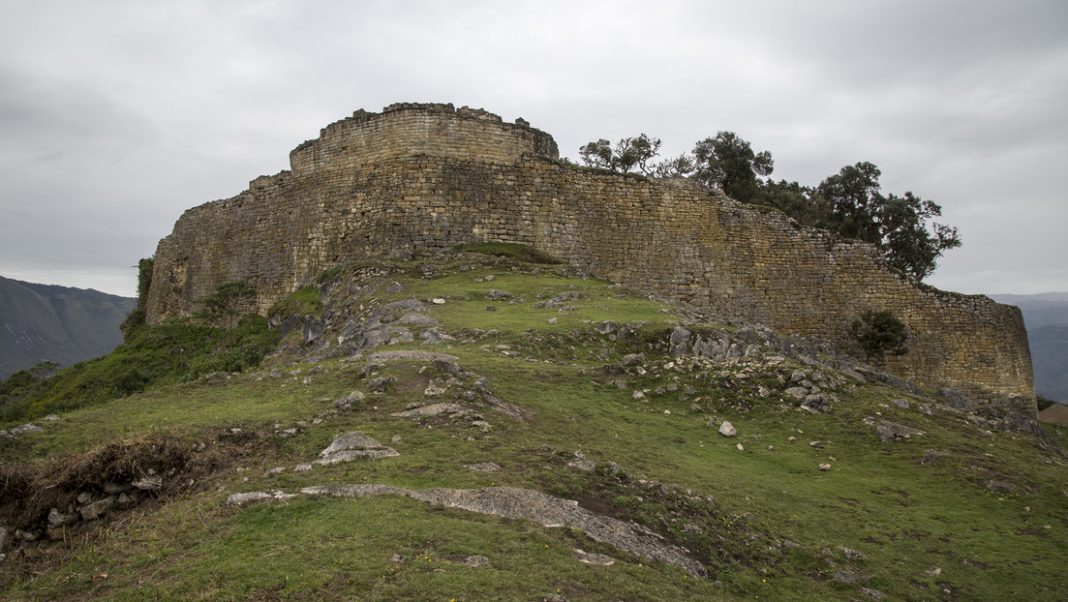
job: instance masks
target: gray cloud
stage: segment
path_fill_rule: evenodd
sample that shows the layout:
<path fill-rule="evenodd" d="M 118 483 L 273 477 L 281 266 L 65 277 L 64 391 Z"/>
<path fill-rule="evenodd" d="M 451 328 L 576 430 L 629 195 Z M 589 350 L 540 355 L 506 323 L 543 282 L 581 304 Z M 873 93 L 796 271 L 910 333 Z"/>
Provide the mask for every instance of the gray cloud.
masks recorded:
<path fill-rule="evenodd" d="M 485 107 L 510 119 L 521 115 L 555 136 L 566 155 L 590 139 L 648 133 L 663 137 L 667 153 L 675 154 L 719 130 L 733 130 L 776 155 L 776 176 L 812 184 L 850 163 L 868 159 L 883 168 L 885 189 L 914 192 L 943 204 L 946 222 L 959 225 L 966 245 L 947 256 L 932 283 L 969 292 L 1030 292 L 1068 288 L 1061 231 L 1068 218 L 1058 179 L 1068 156 L 1068 5 L 1061 2 L 868 1 L 784 2 L 542 2 L 109 2 L 5 3 L 0 37 L 0 274 L 132 293 L 135 260 L 149 254 L 185 208 L 238 193 L 252 178 L 286 168 L 289 149 L 358 107 L 374 110 L 398 100 L 436 101 Z"/>

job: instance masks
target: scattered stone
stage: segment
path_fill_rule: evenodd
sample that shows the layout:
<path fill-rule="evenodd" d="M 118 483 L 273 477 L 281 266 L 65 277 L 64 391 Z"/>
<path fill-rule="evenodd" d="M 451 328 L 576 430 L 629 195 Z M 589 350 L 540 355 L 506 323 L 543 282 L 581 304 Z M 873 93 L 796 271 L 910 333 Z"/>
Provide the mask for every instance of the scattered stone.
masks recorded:
<path fill-rule="evenodd" d="M 287 468 L 283 466 L 279 466 L 270 469 L 265 472 L 264 476 L 267 477 L 274 476 L 285 472 Z"/>
<path fill-rule="evenodd" d="M 403 315 L 392 323 L 397 325 L 416 326 L 434 326 L 440 324 L 437 320 L 430 316 L 422 313 L 414 312 L 410 312 Z M 403 336 L 403 333 L 398 331 L 396 334 Z"/>
<path fill-rule="evenodd" d="M 785 393 L 797 399 L 804 399 L 809 393 L 808 389 L 801 387 L 792 387 L 785 390 Z"/>
<path fill-rule="evenodd" d="M 422 331 L 420 334 L 420 338 L 428 344 L 437 344 L 448 341 L 455 340 L 452 336 L 447 334 L 438 328 L 430 328 Z"/>
<path fill-rule="evenodd" d="M 80 508 L 79 512 L 83 520 L 88 521 L 96 520 L 105 514 L 115 503 L 117 499 L 113 496 L 109 496 L 85 505 Z"/>
<path fill-rule="evenodd" d="M 926 449 L 918 462 L 923 465 L 929 464 L 950 455 L 947 453 L 932 449 Z"/>
<path fill-rule="evenodd" d="M 401 292 L 405 289 L 402 284 L 398 282 L 394 281 L 385 289 L 387 293 L 393 294 Z"/>
<path fill-rule="evenodd" d="M 552 317 L 554 318 L 551 318 L 547 319 L 547 323 L 551 325 L 554 325 L 558 323 L 558 318 Z"/>
<path fill-rule="evenodd" d="M 163 478 L 159 475 L 153 475 L 149 476 L 146 476 L 131 483 L 133 488 L 143 491 L 157 491 L 161 489 L 163 484 Z"/>
<path fill-rule="evenodd" d="M 419 419 L 433 417 L 446 414 L 453 418 L 466 417 L 472 417 L 472 419 L 479 419 L 480 417 L 461 405 L 454 403 L 435 403 L 432 404 L 420 406 L 404 411 L 392 413 L 391 416 L 395 417 Z"/>
<path fill-rule="evenodd" d="M 413 361 L 432 362 L 439 359 L 443 360 L 456 361 L 459 359 L 455 356 L 450 354 L 438 352 L 422 350 L 399 350 L 395 351 L 384 351 L 371 354 L 367 359 L 368 363 L 378 365 L 380 369 L 384 368 L 385 363 L 396 361 Z"/>
<path fill-rule="evenodd" d="M 311 463 L 303 463 L 295 466 L 294 468 L 294 472 L 304 472 L 312 470 L 313 466 Z"/>
<path fill-rule="evenodd" d="M 486 306 L 486 311 L 492 312 L 496 312 L 497 310 L 496 306 L 495 306 L 489 305 L 491 306 Z"/>
<path fill-rule="evenodd" d="M 351 461 L 358 458 L 378 459 L 399 456 L 399 453 L 392 449 L 381 445 L 374 439 L 360 432 L 354 431 L 338 435 L 329 446 L 320 452 L 320 459 L 315 461 L 314 464 L 323 465 L 331 465 Z"/>
<path fill-rule="evenodd" d="M 47 520 L 49 527 L 60 527 L 72 524 L 79 519 L 79 513 L 74 513 L 66 514 L 62 513 L 56 508 L 52 508 L 49 513 Z"/>
<path fill-rule="evenodd" d="M 504 300 L 513 298 L 512 293 L 505 291 L 497 289 L 490 289 L 487 294 L 487 298 L 494 300 Z"/>
<path fill-rule="evenodd" d="M 362 403 L 366 397 L 361 391 L 354 391 L 343 397 L 338 399 L 334 403 L 337 408 L 343 410 L 348 410 L 354 405 Z"/>
<path fill-rule="evenodd" d="M 633 366 L 641 364 L 645 359 L 644 354 L 638 353 L 633 354 L 628 354 L 624 356 L 621 360 L 621 365 L 626 366 Z"/>
<path fill-rule="evenodd" d="M 742 443 L 737 443 L 736 445 L 736 449 L 739 451 L 744 451 L 744 447 Z"/>
<path fill-rule="evenodd" d="M 737 430 L 730 421 L 723 421 L 719 427 L 718 432 L 722 435 L 729 438 L 737 436 Z"/>
<path fill-rule="evenodd" d="M 612 566 L 616 561 L 615 559 L 603 554 L 593 553 L 586 552 L 577 548 L 573 550 L 573 551 L 578 561 L 584 564 L 596 566 Z"/>
<path fill-rule="evenodd" d="M 1011 493 L 1017 490 L 1017 486 L 1014 484 L 1006 481 L 990 480 L 985 483 L 985 487 L 992 492 L 1001 493 Z"/>
<path fill-rule="evenodd" d="M 113 495 L 121 493 L 130 489 L 131 485 L 127 484 L 123 484 L 108 482 L 103 485 L 102 488 L 105 493 L 109 495 Z"/>
<path fill-rule="evenodd" d="M 876 427 L 876 432 L 882 442 L 901 441 L 905 441 L 916 435 L 924 435 L 923 431 L 897 423 L 884 420 L 880 420 Z"/>
<path fill-rule="evenodd" d="M 383 392 L 387 390 L 396 382 L 396 378 L 392 376 L 381 376 L 371 379 L 368 383 L 368 388 L 373 392 Z"/>
<path fill-rule="evenodd" d="M 569 467 L 585 472 L 593 472 L 596 468 L 596 464 L 594 461 L 590 460 L 581 452 L 575 451 L 575 460 L 568 463 Z"/>
<path fill-rule="evenodd" d="M 861 587 L 860 591 L 871 599 L 880 601 L 885 599 L 885 594 L 878 590 L 873 589 L 865 587 Z"/>
<path fill-rule="evenodd" d="M 938 566 L 933 566 L 925 572 L 926 575 L 933 577 L 941 575 L 942 571 Z"/>
<path fill-rule="evenodd" d="M 487 566 L 490 564 L 490 560 L 486 557 L 481 555 L 474 555 L 466 557 L 462 563 L 463 564 L 470 567 L 479 568 Z"/>
<path fill-rule="evenodd" d="M 933 411 L 930 404 L 924 404 L 920 404 L 919 408 L 920 412 L 928 416 L 933 416 Z"/>
<path fill-rule="evenodd" d="M 424 396 L 429 397 L 435 397 L 443 395 L 447 392 L 447 388 L 440 385 L 433 380 L 431 380 L 428 385 L 424 390 Z"/>
<path fill-rule="evenodd" d="M 831 405 L 827 396 L 821 393 L 819 393 L 806 395 L 800 407 L 805 410 L 813 414 L 820 413 L 826 413 L 830 411 Z"/>
<path fill-rule="evenodd" d="M 438 359 L 433 360 L 433 365 L 436 370 L 457 377 L 462 376 L 464 372 L 460 365 L 456 361 L 438 358 Z"/>
<path fill-rule="evenodd" d="M 836 570 L 832 576 L 832 580 L 849 585 L 853 584 L 857 581 L 857 577 L 852 573 L 847 571 L 841 570 Z"/>
<path fill-rule="evenodd" d="M 83 505 L 89 503 L 92 499 L 92 495 L 88 492 L 83 492 L 85 491 L 79 493 L 76 497 L 76 502 Z"/>
<path fill-rule="evenodd" d="M 596 328 L 599 333 L 603 335 L 607 335 L 612 333 L 617 330 L 617 326 L 615 322 L 611 321 L 605 321 L 598 324 Z"/>
<path fill-rule="evenodd" d="M 282 501 L 290 499 L 297 496 L 294 494 L 287 494 L 281 491 L 276 491 L 272 492 L 258 492 L 236 493 L 229 496 L 225 505 L 240 507 L 259 502 L 272 501 Z"/>
<path fill-rule="evenodd" d="M 632 392 L 632 398 L 636 400 L 640 400 L 645 398 L 645 393 L 640 390 L 636 390 Z"/>
<path fill-rule="evenodd" d="M 862 561 L 866 560 L 866 555 L 859 551 L 848 547 L 840 546 L 839 549 L 842 553 L 845 558 L 852 561 Z"/>
<path fill-rule="evenodd" d="M 482 463 L 470 464 L 463 466 L 468 470 L 475 472 L 496 472 L 501 470 L 501 467 L 495 463 L 491 462 L 486 462 Z"/>
<path fill-rule="evenodd" d="M 446 299 L 438 297 L 437 298 L 433 298 L 431 299 L 431 303 L 435 305 L 442 305 L 446 303 Z"/>
<path fill-rule="evenodd" d="M 831 470 L 831 464 L 827 463 L 823 463 L 819 465 L 819 471 L 823 472 L 827 472 Z"/>
<path fill-rule="evenodd" d="M 891 405 L 895 406 L 900 409 L 910 409 L 910 404 L 908 400 L 899 398 L 890 400 Z"/>

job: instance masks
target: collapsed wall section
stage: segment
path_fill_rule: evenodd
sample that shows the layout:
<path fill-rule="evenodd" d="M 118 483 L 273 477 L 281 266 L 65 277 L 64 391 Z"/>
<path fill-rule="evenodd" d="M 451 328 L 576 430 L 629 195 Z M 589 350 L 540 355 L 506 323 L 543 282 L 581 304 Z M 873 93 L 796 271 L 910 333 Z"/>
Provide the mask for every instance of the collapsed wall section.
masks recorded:
<path fill-rule="evenodd" d="M 597 275 L 640 289 L 654 291 L 789 334 L 812 335 L 848 344 L 850 323 L 866 309 L 891 310 L 905 322 L 912 336 L 908 355 L 890 360 L 890 370 L 917 383 L 957 389 L 999 403 L 1012 398 L 1021 410 L 1033 413 L 1034 399 L 1027 339 L 1018 309 L 994 303 L 985 297 L 959 295 L 912 284 L 886 267 L 872 246 L 837 240 L 824 232 L 799 228 L 785 216 L 743 205 L 682 180 L 654 180 L 582 170 L 526 152 L 512 161 L 422 152 L 418 145 L 409 153 L 366 162 L 355 158 L 343 168 L 301 169 L 255 180 L 240 196 L 188 210 L 158 248 L 147 316 L 151 323 L 192 312 L 199 300 L 226 282 L 245 279 L 259 291 L 254 307 L 261 312 L 338 261 L 411 248 L 441 248 L 469 242 L 498 241 L 529 244 L 577 263 Z"/>

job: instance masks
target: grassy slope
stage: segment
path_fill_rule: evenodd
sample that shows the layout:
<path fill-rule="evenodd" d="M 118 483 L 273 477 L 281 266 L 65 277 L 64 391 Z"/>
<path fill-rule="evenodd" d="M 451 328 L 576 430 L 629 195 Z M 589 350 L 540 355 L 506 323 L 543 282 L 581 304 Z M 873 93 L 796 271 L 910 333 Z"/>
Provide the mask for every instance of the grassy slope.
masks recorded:
<path fill-rule="evenodd" d="M 555 591 L 571 599 L 851 599 L 863 585 L 899 599 L 1060 599 L 1064 556 L 1068 553 L 1068 479 L 1063 464 L 1049 464 L 1030 437 L 983 433 L 951 414 L 926 415 L 881 405 L 900 393 L 868 384 L 842 393 L 832 415 L 807 415 L 778 402 L 712 388 L 698 392 L 717 399 L 713 412 L 694 412 L 673 394 L 636 401 L 597 370 L 604 360 L 531 361 L 529 328 L 565 335 L 603 319 L 673 324 L 671 309 L 592 280 L 567 280 L 553 274 L 519 275 L 489 268 L 430 279 L 398 278 L 407 289 L 396 297 L 446 297 L 449 302 L 432 310 L 447 330 L 497 328 L 501 333 L 474 344 L 437 346 L 458 356 L 464 369 L 486 376 L 494 393 L 533 412 L 524 424 L 485 411 L 495 428 L 485 436 L 472 427 L 438 421 L 430 428 L 388 415 L 419 399 L 429 376 L 418 372 L 419 364 L 391 364 L 385 372 L 399 377 L 397 388 L 317 426 L 309 423 L 337 397 L 366 385 L 356 377 L 363 362 L 327 361 L 308 385 L 300 384 L 311 365 L 281 379 L 246 373 L 230 379 L 179 384 L 64 414 L 62 420 L 5 453 L 38 458 L 85 450 L 104 440 L 154 430 L 175 431 L 193 440 L 209 428 L 239 426 L 270 432 L 276 423 L 308 422 L 300 435 L 279 441 L 274 454 L 223 479 L 220 488 L 196 492 L 121 520 L 115 528 L 96 532 L 41 575 L 8 579 L 4 598 L 225 599 L 354 599 L 538 599 Z M 801 543 L 802 552 L 782 554 L 775 567 L 753 562 L 720 565 L 714 579 L 695 580 L 670 567 L 647 564 L 571 532 L 427 506 L 407 499 L 304 499 L 237 510 L 222 506 L 228 493 L 333 483 L 379 482 L 415 487 L 525 486 L 578 497 L 594 493 L 594 480 L 563 466 L 558 453 L 578 450 L 595 460 L 618 462 L 629 475 L 675 484 L 715 498 L 740 546 L 746 529 Z M 266 468 L 311 460 L 340 431 L 359 429 L 398 449 L 401 457 L 264 477 Z M 878 412 L 927 431 L 927 435 L 903 443 L 881 443 L 862 419 Z M 531 309 L 535 293 L 584 292 L 573 313 Z M 606 553 L 621 560 L 609 568 L 576 563 L 570 550 L 577 547 Z M 992 475 L 1022 486 L 1015 494 L 995 494 L 975 483 Z M 730 419 L 740 429 L 737 439 L 722 438 L 705 422 Z M 837 567 L 868 577 L 863 583 L 848 586 L 828 578 Z M 526 296 L 522 304 L 486 300 L 491 287 Z M 653 502 L 620 495 L 611 502 L 654 514 Z M 503 466 L 498 473 L 470 473 L 462 465 L 488 460 Z M 474 553 L 490 557 L 491 566 L 473 569 L 456 561 Z M 929 466 L 916 461 L 929 447 L 952 455 Z M 839 545 L 863 551 L 866 561 L 842 559 Z M 497 343 L 526 349 L 522 357 L 503 356 Z M 563 357 L 569 352 L 558 345 L 542 349 L 544 356 Z M 834 555 L 834 568 L 819 555 L 825 547 Z M 579 358 L 583 347 L 600 348 L 578 336 Z M 833 456 L 833 471 L 815 470 Z M 493 282 L 475 282 L 492 272 Z"/>

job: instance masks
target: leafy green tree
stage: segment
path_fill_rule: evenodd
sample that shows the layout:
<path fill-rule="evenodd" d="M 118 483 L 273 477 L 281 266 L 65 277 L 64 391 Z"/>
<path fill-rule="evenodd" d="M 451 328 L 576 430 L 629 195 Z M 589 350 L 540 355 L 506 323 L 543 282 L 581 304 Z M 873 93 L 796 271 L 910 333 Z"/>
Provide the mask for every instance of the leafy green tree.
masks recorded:
<path fill-rule="evenodd" d="M 769 151 L 754 152 L 751 143 L 728 131 L 721 131 L 713 138 L 707 138 L 696 144 L 693 153 L 696 164 L 695 178 L 707 185 L 721 190 L 730 197 L 743 202 L 753 202 L 759 194 L 760 186 L 759 176 L 769 176 L 773 170 L 773 159 Z"/>
<path fill-rule="evenodd" d="M 826 226 L 842 236 L 863 240 L 878 245 L 882 238 L 877 217 L 880 207 L 884 200 L 880 192 L 879 178 L 882 172 L 873 164 L 866 161 L 850 166 L 843 167 L 838 174 L 826 178 L 817 188 L 817 193 L 828 203 L 829 213 L 826 217 Z"/>
<path fill-rule="evenodd" d="M 818 227 L 824 224 L 827 211 L 823 200 L 812 188 L 802 185 L 795 181 L 791 183 L 781 179 L 779 182 L 768 181 L 762 185 L 753 203 L 772 207 L 793 218 L 802 225 L 812 227 Z"/>
<path fill-rule="evenodd" d="M 661 142 L 660 138 L 653 138 L 643 133 L 636 137 L 623 138 L 613 147 L 607 139 L 601 139 L 588 143 L 580 148 L 579 153 L 581 158 L 586 165 L 623 173 L 628 173 L 635 169 L 640 173 L 647 176 L 653 175 L 655 168 L 652 161 L 659 153 Z"/>
<path fill-rule="evenodd" d="M 685 177 L 691 175 L 696 169 L 696 164 L 694 156 L 684 153 L 672 159 L 667 159 L 659 163 L 655 166 L 653 171 L 655 176 L 660 178 L 679 177 Z"/>
<path fill-rule="evenodd" d="M 947 250 L 961 245 L 956 228 L 931 222 L 932 218 L 941 216 L 941 205 L 906 192 L 903 196 L 881 194 L 879 181 L 880 171 L 874 164 L 863 162 L 842 168 L 838 174 L 827 178 L 817 187 L 818 202 L 826 205 L 825 217 L 820 225 L 846 237 L 867 241 L 879 247 L 890 264 L 915 282 L 921 281 L 935 270 L 938 258 Z"/>
<path fill-rule="evenodd" d="M 902 355 L 908 352 L 907 343 L 908 333 L 904 324 L 890 311 L 877 311 L 869 310 L 864 312 L 851 325 L 851 331 L 854 339 L 870 361 L 882 362 L 887 355 Z"/>

